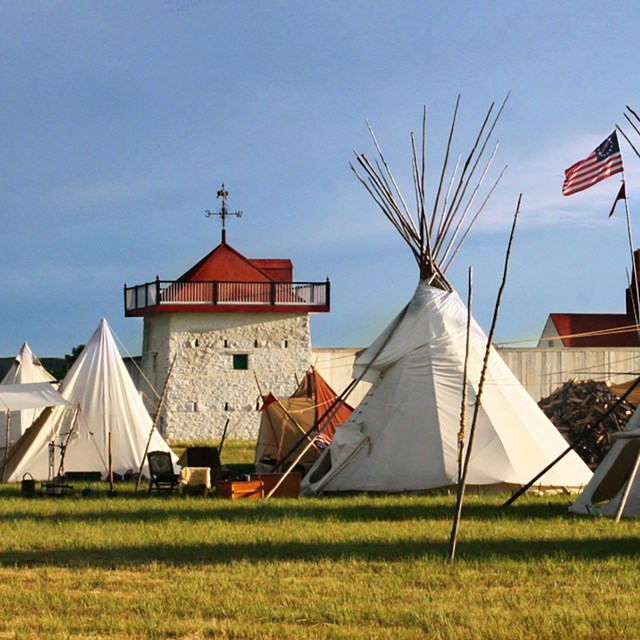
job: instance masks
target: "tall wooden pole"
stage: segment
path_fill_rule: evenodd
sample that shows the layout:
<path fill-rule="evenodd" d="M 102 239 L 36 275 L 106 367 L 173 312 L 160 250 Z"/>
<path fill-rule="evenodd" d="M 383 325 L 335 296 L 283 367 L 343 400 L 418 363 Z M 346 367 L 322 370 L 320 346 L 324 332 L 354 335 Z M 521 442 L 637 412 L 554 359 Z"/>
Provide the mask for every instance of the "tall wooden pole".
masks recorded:
<path fill-rule="evenodd" d="M 3 483 L 5 479 L 5 473 L 8 453 L 9 447 L 10 429 L 11 421 L 11 413 L 10 409 L 7 413 L 6 436 L 4 451 L 4 457 L 3 462 L 2 475 L 1 479 Z"/>
<path fill-rule="evenodd" d="M 460 486 L 462 478 L 464 443 L 466 435 L 467 399 L 468 371 L 468 366 L 470 346 L 470 339 L 472 315 L 473 277 L 473 268 L 470 267 L 468 273 L 468 286 L 467 319 L 465 352 L 463 372 L 461 408 L 460 417 L 460 428 L 458 436 L 458 474 L 457 485 Z"/>
<path fill-rule="evenodd" d="M 153 434 L 160 416 L 161 411 L 166 394 L 170 377 L 177 355 L 175 354 L 167 373 L 167 374 L 161 395 L 157 406 L 155 415 L 149 434 L 148 438 L 139 468 L 137 480 L 136 481 L 135 492 L 138 491 L 141 483 L 142 471 L 144 464 L 150 445 Z"/>
<path fill-rule="evenodd" d="M 517 221 L 519 215 L 522 195 L 520 194 L 515 212 L 505 258 L 503 274 L 497 297 L 491 326 L 486 345 L 483 363 L 481 371 L 473 414 L 462 472 L 462 476 L 457 488 L 457 501 L 449 547 L 449 561 L 453 562 L 455 558 L 458 531 L 460 522 L 469 467 L 479 414 L 481 407 L 481 402 L 489 359 L 492 347 L 492 342 L 496 326 L 503 292 L 505 288 L 512 245 Z"/>

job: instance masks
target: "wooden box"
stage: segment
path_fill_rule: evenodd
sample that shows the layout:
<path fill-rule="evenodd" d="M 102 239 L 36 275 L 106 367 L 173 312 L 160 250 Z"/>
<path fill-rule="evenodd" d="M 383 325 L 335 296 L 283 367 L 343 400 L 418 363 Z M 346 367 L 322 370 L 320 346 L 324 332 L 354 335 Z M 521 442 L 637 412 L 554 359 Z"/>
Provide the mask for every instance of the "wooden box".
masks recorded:
<path fill-rule="evenodd" d="M 272 497 L 299 497 L 301 490 L 301 475 L 298 473 L 290 473 L 283 481 L 275 492 Z M 266 497 L 282 478 L 284 474 L 274 473 L 266 473 L 262 474 L 250 474 L 251 480 L 258 480 L 263 483 L 264 495 Z"/>
<path fill-rule="evenodd" d="M 264 487 L 263 482 L 259 480 L 239 481 L 216 481 L 215 484 L 216 497 L 231 499 L 262 499 L 264 496 Z"/>

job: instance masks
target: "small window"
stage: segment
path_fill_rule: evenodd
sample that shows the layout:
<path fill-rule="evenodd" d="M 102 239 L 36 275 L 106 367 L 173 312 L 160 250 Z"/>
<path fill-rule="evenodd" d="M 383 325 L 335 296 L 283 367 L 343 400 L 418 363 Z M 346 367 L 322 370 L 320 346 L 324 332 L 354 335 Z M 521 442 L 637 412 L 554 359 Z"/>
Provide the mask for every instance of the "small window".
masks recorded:
<path fill-rule="evenodd" d="M 284 340 L 284 348 L 288 348 L 289 344 L 288 340 Z"/>
<path fill-rule="evenodd" d="M 248 354 L 233 354 L 233 370 L 248 370 Z"/>

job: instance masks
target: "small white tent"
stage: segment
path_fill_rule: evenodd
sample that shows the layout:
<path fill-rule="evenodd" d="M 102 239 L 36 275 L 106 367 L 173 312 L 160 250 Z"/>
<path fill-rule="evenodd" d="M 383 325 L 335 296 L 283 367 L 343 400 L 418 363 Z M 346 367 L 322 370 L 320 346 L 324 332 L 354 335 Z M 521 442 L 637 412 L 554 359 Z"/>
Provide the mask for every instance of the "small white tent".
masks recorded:
<path fill-rule="evenodd" d="M 613 435 L 613 444 L 594 473 L 591 480 L 568 510 L 578 514 L 601 515 L 611 517 L 640 517 L 640 474 L 636 468 L 640 455 L 640 406 L 634 413 L 627 424 L 624 431 Z"/>
<path fill-rule="evenodd" d="M 55 378 L 47 371 L 25 341 L 13 362 L 11 367 L 1 382 L 0 385 L 9 385 L 48 382 L 55 382 Z M 43 408 L 27 408 L 12 414 L 9 421 L 5 415 L 0 416 L 0 448 L 7 447 L 7 425 L 10 421 L 9 444 L 17 441 L 24 432 L 33 422 L 41 412 Z"/>
<path fill-rule="evenodd" d="M 493 155 L 487 162 L 476 185 L 471 184 L 499 115 L 490 123 L 492 106 L 465 161 L 450 170 L 448 166 L 457 115 L 456 106 L 444 161 L 432 208 L 426 204 L 426 109 L 423 118 L 422 147 L 419 151 L 412 133 L 414 195 L 417 209 L 412 214 L 374 136 L 378 159 L 374 163 L 362 154 L 356 154 L 358 168 L 351 168 L 411 250 L 419 268 L 419 283 L 411 301 L 374 343 L 356 358 L 353 376 L 374 383 L 347 423 L 337 427 L 333 440 L 304 478 L 302 488 L 305 493 L 362 491 L 381 492 L 422 491 L 452 487 L 458 480 L 459 440 L 463 391 L 468 405 L 475 405 L 488 338 L 474 321 L 467 322 L 468 311 L 445 275 L 486 202 L 474 204 L 483 179 L 489 169 Z M 470 486 L 520 487 L 566 449 L 567 444 L 492 347 L 490 354 L 479 409 L 467 481 Z M 589 481 L 592 472 L 573 451 L 539 480 L 537 487 L 579 489 Z M 467 325 L 469 329 L 469 359 L 465 358 Z"/>
<path fill-rule="evenodd" d="M 152 422 L 118 352 L 107 322 L 104 318 L 61 384 L 60 393 L 77 410 L 65 410 L 60 408 L 46 409 L 8 453 L 5 477 L 8 482 L 18 482 L 27 471 L 37 480 L 45 480 L 59 472 L 62 452 L 64 451 L 64 471 L 88 472 L 99 471 L 105 476 L 108 472 L 108 447 L 111 434 L 113 469 L 119 475 L 138 471 L 152 426 Z M 154 431 L 149 450 L 171 451 L 158 432 Z M 50 450 L 55 456 L 53 466 L 50 460 Z M 143 473 L 149 474 L 146 459 Z"/>

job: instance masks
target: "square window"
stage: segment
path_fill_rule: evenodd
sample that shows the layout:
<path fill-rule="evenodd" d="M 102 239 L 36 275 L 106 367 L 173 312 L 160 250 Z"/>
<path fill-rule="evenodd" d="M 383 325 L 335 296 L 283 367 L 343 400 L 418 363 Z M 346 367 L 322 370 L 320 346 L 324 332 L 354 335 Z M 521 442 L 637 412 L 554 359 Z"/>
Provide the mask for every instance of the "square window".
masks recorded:
<path fill-rule="evenodd" d="M 233 354 L 233 370 L 248 370 L 248 354 Z"/>

